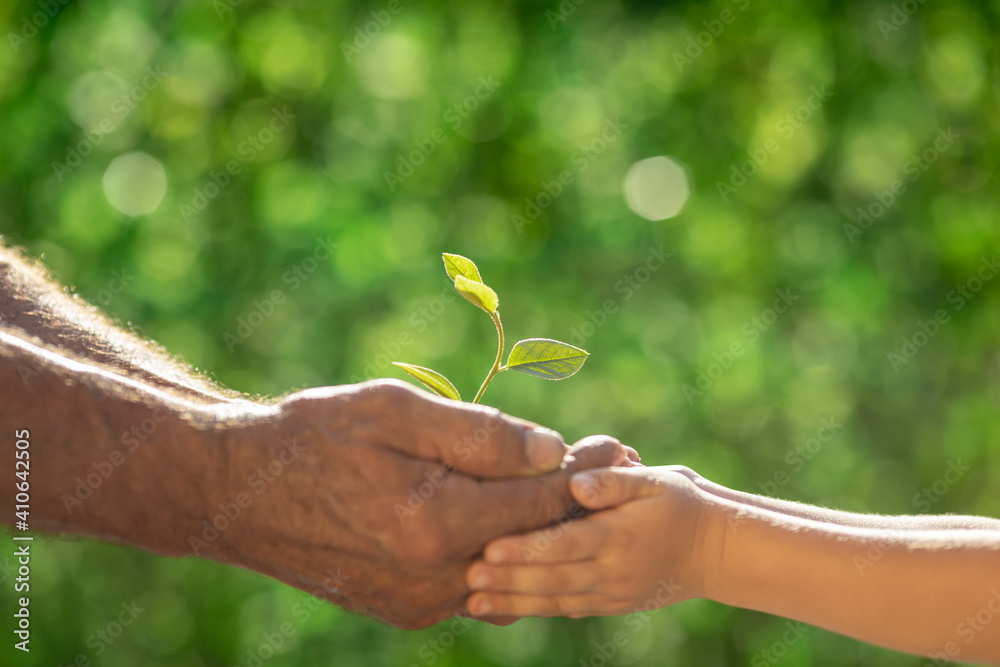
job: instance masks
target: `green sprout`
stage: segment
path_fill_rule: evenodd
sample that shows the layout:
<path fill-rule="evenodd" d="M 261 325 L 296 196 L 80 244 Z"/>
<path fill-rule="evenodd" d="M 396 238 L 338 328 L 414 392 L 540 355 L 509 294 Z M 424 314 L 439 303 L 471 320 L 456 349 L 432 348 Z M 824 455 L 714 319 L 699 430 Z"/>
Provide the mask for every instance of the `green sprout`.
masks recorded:
<path fill-rule="evenodd" d="M 472 403 L 479 403 L 489 384 L 498 373 L 508 370 L 513 370 L 550 380 L 560 380 L 574 375 L 583 365 L 589 355 L 585 350 L 556 340 L 541 338 L 526 339 L 517 342 L 511 350 L 506 363 L 501 366 L 504 349 L 504 331 L 499 312 L 499 300 L 496 292 L 484 283 L 477 267 L 472 261 L 459 255 L 444 253 L 443 257 L 445 268 L 456 289 L 461 296 L 487 313 L 494 322 L 498 335 L 498 349 L 496 358 Z M 401 362 L 392 363 L 411 375 L 440 396 L 460 401 L 461 397 L 454 384 L 441 374 L 431 369 Z"/>

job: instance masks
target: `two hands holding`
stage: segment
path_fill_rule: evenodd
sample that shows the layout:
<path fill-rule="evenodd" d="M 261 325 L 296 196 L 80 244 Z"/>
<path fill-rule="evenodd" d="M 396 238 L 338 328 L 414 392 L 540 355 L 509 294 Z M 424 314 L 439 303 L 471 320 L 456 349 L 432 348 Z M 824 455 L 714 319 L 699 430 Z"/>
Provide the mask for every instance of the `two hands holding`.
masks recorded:
<path fill-rule="evenodd" d="M 329 510 L 313 525 L 350 526 L 352 541 L 367 533 L 369 546 L 345 587 L 355 582 L 346 604 L 403 627 L 421 627 L 455 614 L 469 614 L 498 624 L 526 616 L 584 616 L 628 614 L 701 598 L 788 617 L 898 650 L 950 659 L 1000 661 L 1000 632 L 982 625 L 982 610 L 1000 599 L 1000 520 L 957 516 L 885 516 L 853 514 L 738 492 L 714 483 L 681 466 L 644 467 L 635 451 L 608 436 L 592 436 L 568 448 L 556 433 L 482 407 L 439 399 L 398 383 L 381 381 L 343 389 L 313 390 L 290 397 L 286 410 L 298 425 L 327 415 L 341 399 L 350 405 L 352 423 L 345 441 L 353 453 L 308 473 L 323 488 L 301 491 L 300 508 L 309 493 L 330 494 Z M 307 524 L 289 529 L 278 544 L 309 538 Z M 316 537 L 343 552 L 343 534 Z M 318 553 L 305 550 L 296 565 L 299 572 Z M 291 507 L 276 494 L 275 509 Z M 335 562 L 351 563 L 342 552 Z M 361 485 L 351 490 L 347 477 Z"/>
<path fill-rule="evenodd" d="M 0 397 L 9 408 L 0 415 L 3 429 L 31 427 L 31 438 L 52 453 L 32 459 L 33 528 L 127 543 L 164 556 L 200 556 L 261 572 L 321 598 L 403 628 L 421 628 L 461 613 L 502 625 L 524 616 L 582 616 L 624 614 L 700 597 L 792 618 L 884 646 L 920 654 L 1000 663 L 1000 633 L 980 622 L 1000 601 L 1000 520 L 974 517 L 857 515 L 737 492 L 715 484 L 682 467 L 643 467 L 636 453 L 611 437 L 595 436 L 568 447 L 557 433 L 484 407 L 436 398 L 400 382 L 386 381 L 301 391 L 276 402 L 253 402 L 231 395 L 210 395 L 207 387 L 178 383 L 168 392 L 151 379 L 126 378 L 103 366 L 84 364 L 0 329 Z M 127 457 L 84 501 L 71 494 L 99 461 L 120 461 Z M 142 441 L 123 456 L 120 445 Z"/>
<path fill-rule="evenodd" d="M 898 650 L 963 659 L 1000 660 L 1000 634 L 968 624 L 1000 588 L 1000 521 L 979 517 L 859 515 L 746 494 L 720 486 L 681 466 L 644 467 L 634 450 L 607 436 L 592 436 L 568 448 L 554 432 L 483 407 L 435 398 L 401 383 L 378 381 L 352 387 L 310 390 L 290 396 L 282 405 L 277 435 L 303 442 L 306 463 L 269 496 L 260 520 L 279 522 L 264 529 L 257 518 L 244 526 L 257 569 L 309 591 L 333 561 L 342 575 L 336 602 L 405 628 L 422 627 L 459 613 L 502 624 L 524 616 L 628 615 L 699 597 L 785 616 Z"/>

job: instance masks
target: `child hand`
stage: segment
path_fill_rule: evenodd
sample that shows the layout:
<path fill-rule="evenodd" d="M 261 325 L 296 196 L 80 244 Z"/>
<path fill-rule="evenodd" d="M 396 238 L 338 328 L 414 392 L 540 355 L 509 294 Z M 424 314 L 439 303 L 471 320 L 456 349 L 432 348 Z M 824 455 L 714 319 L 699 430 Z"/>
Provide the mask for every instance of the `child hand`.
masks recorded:
<path fill-rule="evenodd" d="M 598 511 L 581 519 L 525 534 L 500 538 L 486 545 L 483 560 L 475 561 L 467 573 L 467 583 L 474 592 L 467 602 L 472 615 L 569 616 L 613 615 L 660 607 L 702 595 L 704 572 L 703 541 L 700 521 L 705 495 L 686 474 L 675 468 L 635 466 L 596 469 L 572 476 L 571 493 L 584 508 Z"/>

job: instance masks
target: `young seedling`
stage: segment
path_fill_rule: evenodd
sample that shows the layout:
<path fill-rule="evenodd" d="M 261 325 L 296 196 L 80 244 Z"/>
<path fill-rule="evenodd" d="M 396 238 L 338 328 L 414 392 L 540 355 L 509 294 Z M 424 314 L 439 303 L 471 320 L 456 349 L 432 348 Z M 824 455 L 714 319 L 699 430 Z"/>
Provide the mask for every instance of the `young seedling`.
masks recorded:
<path fill-rule="evenodd" d="M 444 253 L 443 258 L 446 271 L 460 295 L 487 313 L 494 322 L 498 335 L 498 352 L 495 360 L 473 401 L 479 403 L 489 384 L 498 373 L 508 370 L 513 370 L 551 380 L 560 380 L 572 376 L 582 367 L 590 353 L 576 347 L 553 339 L 537 338 L 521 340 L 514 345 L 505 364 L 501 366 L 504 349 L 504 332 L 499 313 L 499 301 L 496 292 L 484 283 L 477 267 L 470 259 L 454 254 Z M 461 401 L 461 396 L 453 384 L 443 375 L 431 369 L 401 362 L 392 363 L 410 374 L 440 396 Z"/>

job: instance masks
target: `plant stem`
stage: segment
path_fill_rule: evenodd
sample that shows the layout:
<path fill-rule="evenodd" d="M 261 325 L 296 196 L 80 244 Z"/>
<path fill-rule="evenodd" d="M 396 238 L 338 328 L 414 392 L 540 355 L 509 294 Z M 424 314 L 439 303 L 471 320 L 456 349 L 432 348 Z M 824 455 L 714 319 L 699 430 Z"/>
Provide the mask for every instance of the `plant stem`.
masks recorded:
<path fill-rule="evenodd" d="M 502 324 L 498 312 L 490 314 L 498 332 L 498 353 L 495 361 L 474 399 L 472 403 L 479 403 L 487 387 L 495 375 L 499 372 L 504 349 L 504 334 Z"/>

